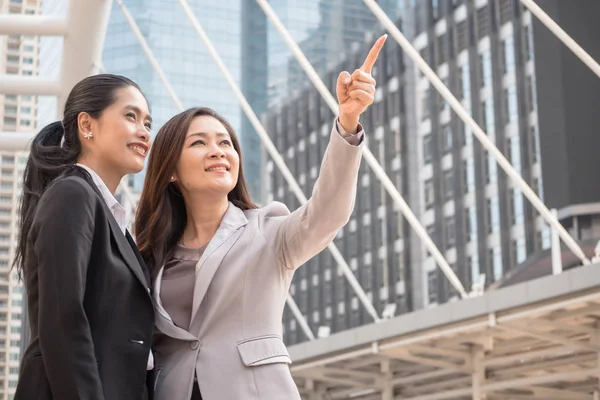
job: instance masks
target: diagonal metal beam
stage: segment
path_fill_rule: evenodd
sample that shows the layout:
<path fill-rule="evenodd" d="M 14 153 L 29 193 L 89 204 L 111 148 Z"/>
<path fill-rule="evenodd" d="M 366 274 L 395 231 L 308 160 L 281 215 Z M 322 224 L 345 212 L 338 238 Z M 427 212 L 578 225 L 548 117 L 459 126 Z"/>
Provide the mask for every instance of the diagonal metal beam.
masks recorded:
<path fill-rule="evenodd" d="M 321 374 L 326 375 L 346 375 L 353 378 L 360 380 L 364 380 L 376 382 L 380 378 L 380 374 L 376 373 L 361 371 L 330 367 L 319 367 L 312 370 L 317 371 Z"/>
<path fill-rule="evenodd" d="M 31 141 L 36 133 L 31 131 L 27 132 L 0 132 L 0 149 L 4 150 L 15 151 L 23 151 L 28 150 Z"/>
<path fill-rule="evenodd" d="M 149 60 L 154 70 L 165 87 L 171 98 L 180 112 L 184 110 L 183 105 L 163 71 L 134 19 L 129 11 L 122 1 L 123 0 L 114 0 L 120 8 L 131 29 Z"/>
<path fill-rule="evenodd" d="M 96 74 L 98 70 L 97 66 L 101 64 L 102 51 L 110 14 L 112 0 L 102 0 L 86 1 L 70 0 L 68 11 L 68 31 L 64 41 L 62 58 L 61 81 L 57 104 L 57 118 L 62 119 L 63 110 L 67 97 L 71 90 L 79 81 L 88 76 Z"/>
<path fill-rule="evenodd" d="M 378 387 L 379 383 L 377 378 L 369 377 L 367 381 L 363 379 L 359 380 L 351 377 L 340 377 L 337 373 L 333 376 L 328 368 L 318 368 L 314 369 L 306 370 L 296 376 L 300 376 L 322 382 L 327 382 L 355 388 L 371 388 Z"/>
<path fill-rule="evenodd" d="M 421 353 L 428 354 L 450 358 L 456 359 L 462 361 L 463 363 L 467 363 L 467 361 L 470 357 L 469 353 L 452 350 L 434 346 L 414 345 L 410 346 L 411 351 Z"/>
<path fill-rule="evenodd" d="M 406 38 L 394 23 L 374 0 L 363 0 L 404 51 L 424 74 L 441 96 L 446 101 L 459 117 L 470 129 L 472 133 L 506 173 L 511 181 L 517 186 L 549 225 L 557 231 L 566 245 L 581 261 L 585 266 L 591 263 L 579 245 L 560 223 L 557 219 L 506 158 L 499 150 L 494 143 L 470 115 L 413 46 Z"/>
<path fill-rule="evenodd" d="M 593 73 L 600 77 L 600 64 L 593 58 L 568 34 L 546 13 L 532 0 L 520 0 L 522 4 L 526 7 L 564 44 L 587 66 L 591 69 Z"/>
<path fill-rule="evenodd" d="M 59 17 L 40 15 L 0 14 L 0 35 L 19 35 L 42 36 L 66 36 L 68 32 L 68 25 L 66 19 Z"/>
<path fill-rule="evenodd" d="M 496 325 L 499 329 L 511 331 L 523 334 L 560 345 L 569 347 L 574 349 L 590 351 L 600 351 L 600 349 L 586 342 L 571 339 L 557 334 L 546 332 L 539 332 L 522 325 L 508 324 Z"/>
<path fill-rule="evenodd" d="M 595 377 L 597 374 L 597 368 L 591 368 L 589 369 L 585 369 L 547 374 L 538 376 L 531 376 L 514 379 L 504 380 L 497 382 L 490 383 L 484 386 L 486 391 L 491 391 L 511 389 L 531 386 L 532 385 L 546 384 L 569 379 L 581 379 L 589 377 Z"/>
<path fill-rule="evenodd" d="M 381 354 L 384 354 L 392 358 L 404 360 L 423 365 L 428 366 L 455 371 L 469 373 L 471 372 L 466 364 L 460 364 L 427 357 L 414 355 L 407 350 L 402 348 L 393 348 L 391 349 L 381 351 Z"/>
<path fill-rule="evenodd" d="M 30 95 L 34 96 L 38 95 L 47 96 L 55 96 L 61 93 L 61 84 L 58 80 L 36 76 L 11 75 L 5 74 L 0 74 L 0 94 L 9 94 Z"/>
<path fill-rule="evenodd" d="M 532 391 L 534 398 L 539 399 L 550 399 L 550 398 L 558 400 L 589 400 L 589 395 L 581 393 L 574 392 L 569 390 L 550 388 L 535 386 L 525 387 L 523 389 Z"/>

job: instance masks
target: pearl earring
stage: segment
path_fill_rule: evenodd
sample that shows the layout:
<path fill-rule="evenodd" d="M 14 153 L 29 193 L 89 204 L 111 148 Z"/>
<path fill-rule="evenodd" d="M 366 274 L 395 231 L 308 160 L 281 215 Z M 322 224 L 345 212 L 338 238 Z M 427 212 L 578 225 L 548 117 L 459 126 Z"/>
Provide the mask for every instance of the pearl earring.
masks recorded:
<path fill-rule="evenodd" d="M 173 176 L 171 176 L 170 179 L 171 182 L 175 181 L 175 177 Z"/>
<path fill-rule="evenodd" d="M 92 132 L 88 132 L 83 134 L 84 138 L 88 139 L 88 141 L 91 137 L 92 139 L 93 134 Z"/>

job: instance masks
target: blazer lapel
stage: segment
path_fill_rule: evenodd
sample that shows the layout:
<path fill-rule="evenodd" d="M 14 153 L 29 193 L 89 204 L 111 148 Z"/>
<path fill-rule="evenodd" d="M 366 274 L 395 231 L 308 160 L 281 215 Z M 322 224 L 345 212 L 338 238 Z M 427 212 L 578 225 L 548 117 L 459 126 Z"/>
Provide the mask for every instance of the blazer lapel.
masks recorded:
<path fill-rule="evenodd" d="M 143 268 L 136 256 L 133 249 L 112 214 L 112 213 L 104 201 L 103 197 L 87 172 L 83 168 L 76 167 L 74 174 L 84 179 L 98 195 L 107 214 L 109 223 L 115 242 L 127 265 L 146 290 L 149 288 L 149 279 L 146 278 Z"/>
<path fill-rule="evenodd" d="M 111 213 L 108 218 L 112 233 L 118 248 L 125 260 L 128 267 L 144 287 L 146 289 L 148 289 L 149 285 L 141 265 L 135 255 L 133 250 L 115 219 L 114 219 Z"/>
<path fill-rule="evenodd" d="M 151 285 L 151 279 L 149 270 L 133 238 L 128 230 L 126 232 L 126 238 L 138 262 L 141 267 L 145 277 L 148 289 Z"/>
<path fill-rule="evenodd" d="M 199 308 L 207 292 L 211 282 L 223 259 L 236 242 L 242 232 L 241 227 L 245 226 L 248 222 L 242 210 L 230 203 L 228 209 L 216 233 L 209 243 L 201 258 L 196 265 L 196 279 L 193 298 L 191 323 L 190 324 L 190 332 L 199 332 L 200 322 L 197 317 Z"/>

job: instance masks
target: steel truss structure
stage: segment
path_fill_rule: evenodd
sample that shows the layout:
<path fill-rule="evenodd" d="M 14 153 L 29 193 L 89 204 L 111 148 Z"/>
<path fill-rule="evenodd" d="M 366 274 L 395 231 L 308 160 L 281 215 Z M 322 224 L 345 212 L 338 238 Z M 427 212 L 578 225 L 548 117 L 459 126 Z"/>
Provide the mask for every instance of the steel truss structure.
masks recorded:
<path fill-rule="evenodd" d="M 599 393 L 600 363 L 600 276 L 597 263 L 490 292 L 478 298 L 467 299 L 397 317 L 387 321 L 342 332 L 314 342 L 295 345 L 289 349 L 293 362 L 291 370 L 304 398 L 308 400 L 346 399 L 381 400 L 503 399 L 508 400 L 589 400 L 596 399 Z"/>

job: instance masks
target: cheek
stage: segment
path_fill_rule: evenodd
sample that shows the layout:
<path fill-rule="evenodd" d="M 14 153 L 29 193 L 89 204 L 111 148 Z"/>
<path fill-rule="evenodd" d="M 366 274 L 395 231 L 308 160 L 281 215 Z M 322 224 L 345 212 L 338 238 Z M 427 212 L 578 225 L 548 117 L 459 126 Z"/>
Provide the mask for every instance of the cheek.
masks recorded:
<path fill-rule="evenodd" d="M 105 145 L 107 148 L 114 152 L 114 156 L 122 156 L 122 153 L 128 149 L 126 147 L 130 139 L 130 135 L 126 125 L 122 122 L 110 122 L 103 127 L 103 132 L 104 130 L 107 139 Z"/>
<path fill-rule="evenodd" d="M 239 162 L 239 158 L 237 154 L 238 153 L 236 153 L 232 155 L 230 159 L 230 164 L 235 171 L 234 174 L 236 180 L 236 182 L 239 175 L 239 166 L 240 168 Z"/>
<path fill-rule="evenodd" d="M 202 154 L 197 151 L 185 151 L 182 155 L 177 165 L 176 169 L 176 173 L 179 179 L 184 182 L 194 182 L 199 180 L 204 172 L 203 167 L 202 160 Z"/>

